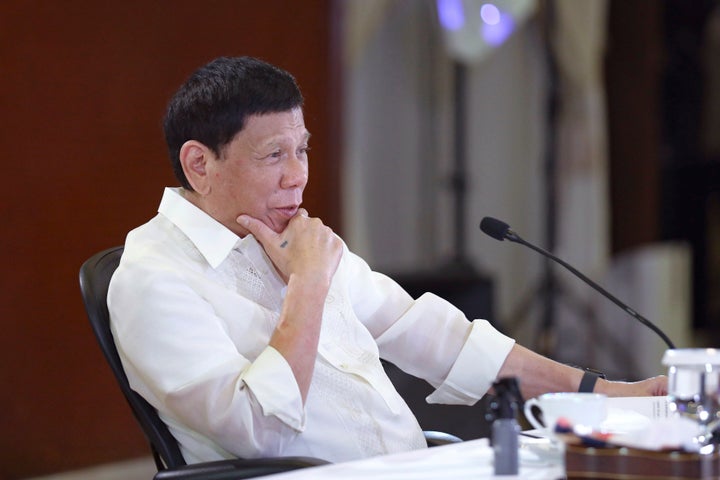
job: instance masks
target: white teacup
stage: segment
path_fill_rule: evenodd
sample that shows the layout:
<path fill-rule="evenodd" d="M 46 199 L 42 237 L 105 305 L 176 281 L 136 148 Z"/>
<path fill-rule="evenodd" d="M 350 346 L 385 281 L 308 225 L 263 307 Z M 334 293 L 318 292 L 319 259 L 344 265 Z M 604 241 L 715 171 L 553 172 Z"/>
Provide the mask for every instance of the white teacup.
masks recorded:
<path fill-rule="evenodd" d="M 607 417 L 607 398 L 605 394 L 590 393 L 564 392 L 544 394 L 526 401 L 524 405 L 524 414 L 529 423 L 534 427 L 548 434 L 552 434 L 559 418 L 564 418 L 575 426 L 582 426 L 600 430 Z M 537 407 L 542 416 L 542 422 L 535 415 L 532 407 Z"/>

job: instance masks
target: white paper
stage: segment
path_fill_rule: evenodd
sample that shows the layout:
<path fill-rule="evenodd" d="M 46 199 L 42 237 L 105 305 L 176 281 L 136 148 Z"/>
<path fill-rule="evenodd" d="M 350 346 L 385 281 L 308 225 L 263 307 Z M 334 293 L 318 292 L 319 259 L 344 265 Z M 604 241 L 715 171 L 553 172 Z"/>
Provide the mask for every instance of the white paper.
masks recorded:
<path fill-rule="evenodd" d="M 647 396 L 645 397 L 609 397 L 607 400 L 607 405 L 610 412 L 613 410 L 625 410 L 638 413 L 652 420 L 658 420 L 670 418 L 672 414 L 666 396 Z"/>

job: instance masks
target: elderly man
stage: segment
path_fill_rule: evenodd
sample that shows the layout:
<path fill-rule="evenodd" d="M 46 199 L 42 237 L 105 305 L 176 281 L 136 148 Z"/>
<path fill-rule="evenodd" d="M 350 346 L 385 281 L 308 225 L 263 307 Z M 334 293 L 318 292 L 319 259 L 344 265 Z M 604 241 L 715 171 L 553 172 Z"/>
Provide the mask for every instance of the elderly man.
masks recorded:
<path fill-rule="evenodd" d="M 172 166 L 181 187 L 165 189 L 156 217 L 128 234 L 121 263 L 110 284 L 109 303 L 113 332 L 131 386 L 156 407 L 178 441 L 188 463 L 232 457 L 303 455 L 338 461 L 425 447 L 424 437 L 416 420 L 385 374 L 379 358 L 385 358 L 412 375 L 423 378 L 436 388 L 427 401 L 471 405 L 484 395 L 498 376 L 518 376 L 525 397 L 552 391 L 578 391 L 584 372 L 555 362 L 518 345 L 483 320 L 468 321 L 458 309 L 432 293 L 415 300 L 390 278 L 374 271 L 317 218 L 313 218 L 301 207 L 308 176 L 309 133 L 304 124 L 301 93 L 291 74 L 254 58 L 218 58 L 198 70 L 182 85 L 169 104 L 164 125 Z M 667 379 L 660 377 L 632 384 L 597 380 L 593 390 L 611 395 L 664 395 Z"/>

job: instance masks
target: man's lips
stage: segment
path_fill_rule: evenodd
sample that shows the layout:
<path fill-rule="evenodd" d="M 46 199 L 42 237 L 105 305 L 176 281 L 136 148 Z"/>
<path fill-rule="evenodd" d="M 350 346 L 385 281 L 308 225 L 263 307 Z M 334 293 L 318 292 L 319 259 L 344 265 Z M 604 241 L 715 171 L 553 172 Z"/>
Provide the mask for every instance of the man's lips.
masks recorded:
<path fill-rule="evenodd" d="M 294 205 L 290 206 L 278 207 L 274 209 L 286 218 L 291 218 L 296 215 L 297 212 L 300 206 Z"/>

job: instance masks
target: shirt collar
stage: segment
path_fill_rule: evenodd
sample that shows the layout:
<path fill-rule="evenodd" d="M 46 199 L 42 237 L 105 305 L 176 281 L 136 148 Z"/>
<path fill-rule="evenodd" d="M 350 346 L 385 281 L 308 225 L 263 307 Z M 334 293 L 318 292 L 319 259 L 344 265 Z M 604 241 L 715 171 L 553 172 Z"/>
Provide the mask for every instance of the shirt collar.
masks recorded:
<path fill-rule="evenodd" d="M 174 188 L 166 187 L 162 199 L 158 208 L 158 212 L 167 218 L 187 236 L 205 258 L 212 268 L 217 268 L 239 242 L 240 238 L 226 227 L 189 201 L 183 196 L 179 187 Z"/>

